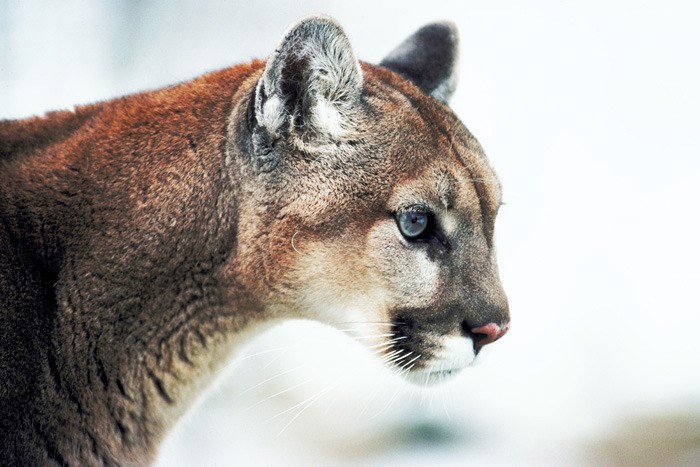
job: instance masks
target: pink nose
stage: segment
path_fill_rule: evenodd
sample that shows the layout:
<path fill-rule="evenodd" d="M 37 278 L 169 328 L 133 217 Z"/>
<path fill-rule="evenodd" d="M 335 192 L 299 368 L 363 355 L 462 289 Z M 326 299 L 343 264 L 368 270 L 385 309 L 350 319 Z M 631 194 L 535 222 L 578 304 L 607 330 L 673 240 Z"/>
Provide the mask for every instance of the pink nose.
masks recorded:
<path fill-rule="evenodd" d="M 475 340 L 474 345 L 478 349 L 497 340 L 507 333 L 509 327 L 509 323 L 507 323 L 502 327 L 495 323 L 489 323 L 485 325 L 471 329 Z"/>

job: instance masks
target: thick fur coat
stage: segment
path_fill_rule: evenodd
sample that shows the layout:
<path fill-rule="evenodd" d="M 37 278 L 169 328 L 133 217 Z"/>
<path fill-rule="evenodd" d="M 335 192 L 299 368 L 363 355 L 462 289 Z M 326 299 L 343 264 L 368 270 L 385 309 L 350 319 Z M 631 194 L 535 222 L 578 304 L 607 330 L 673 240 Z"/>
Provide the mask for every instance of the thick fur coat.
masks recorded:
<path fill-rule="evenodd" d="M 406 41 L 379 66 L 358 62 L 342 29 L 329 18 L 312 17 L 293 25 L 267 62 L 257 61 L 209 74 L 175 86 L 24 120 L 0 122 L 0 458 L 2 463 L 27 465 L 142 464 L 153 460 L 160 440 L 214 373 L 248 335 L 285 318 L 312 318 L 331 324 L 353 320 L 371 322 L 396 337 L 386 340 L 386 354 L 409 375 L 429 375 L 457 370 L 471 362 L 481 347 L 507 331 L 508 309 L 498 278 L 492 239 L 494 219 L 500 202 L 500 186 L 478 143 L 445 104 L 455 87 L 456 32 L 451 24 L 428 25 Z M 428 225 L 414 238 L 401 222 L 403 212 Z"/>

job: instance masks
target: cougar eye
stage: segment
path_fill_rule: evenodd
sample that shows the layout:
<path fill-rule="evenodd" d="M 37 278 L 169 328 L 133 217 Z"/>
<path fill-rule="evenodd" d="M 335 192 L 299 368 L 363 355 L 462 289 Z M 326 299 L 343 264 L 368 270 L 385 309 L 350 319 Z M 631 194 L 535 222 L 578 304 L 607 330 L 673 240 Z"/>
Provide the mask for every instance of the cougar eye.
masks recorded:
<path fill-rule="evenodd" d="M 396 214 L 396 218 L 399 229 L 401 233 L 406 239 L 413 240 L 423 237 L 429 230 L 430 222 L 429 213 L 416 211 L 404 211 Z"/>

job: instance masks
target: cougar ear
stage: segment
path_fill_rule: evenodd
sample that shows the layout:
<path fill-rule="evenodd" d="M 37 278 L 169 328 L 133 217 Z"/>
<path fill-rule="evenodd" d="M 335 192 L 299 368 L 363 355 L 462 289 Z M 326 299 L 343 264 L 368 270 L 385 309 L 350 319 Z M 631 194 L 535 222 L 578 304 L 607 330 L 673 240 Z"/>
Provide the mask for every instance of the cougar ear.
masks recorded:
<path fill-rule="evenodd" d="M 385 67 L 401 75 L 411 81 L 425 92 L 440 101 L 447 103 L 456 88 L 457 79 L 458 33 L 456 26 L 450 22 L 441 22 L 427 25 L 418 30 L 384 58 L 380 65 Z"/>
<path fill-rule="evenodd" d="M 313 16 L 302 19 L 290 27 L 267 63 L 262 76 L 256 86 L 255 105 L 255 114 L 258 125 L 264 128 L 272 140 L 292 135 L 301 136 L 305 139 L 316 136 L 335 139 L 341 136 L 349 125 L 355 105 L 362 91 L 362 72 L 348 39 L 341 27 L 332 18 Z"/>

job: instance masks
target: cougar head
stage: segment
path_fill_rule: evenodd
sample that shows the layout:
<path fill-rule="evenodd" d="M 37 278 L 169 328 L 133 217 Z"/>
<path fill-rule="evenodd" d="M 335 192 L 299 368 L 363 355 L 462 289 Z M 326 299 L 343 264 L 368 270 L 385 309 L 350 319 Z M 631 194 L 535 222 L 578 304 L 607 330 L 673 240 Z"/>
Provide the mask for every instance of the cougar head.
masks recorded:
<path fill-rule="evenodd" d="M 241 167 L 244 198 L 240 206 L 239 255 L 245 256 L 247 274 L 255 277 L 258 293 L 265 297 L 267 311 L 277 315 L 315 319 L 358 334 L 384 361 L 400 370 L 409 380 L 429 383 L 469 365 L 483 347 L 504 335 L 509 325 L 508 305 L 498 275 L 493 239 L 495 218 L 501 202 L 500 184 L 478 143 L 447 105 L 456 83 L 457 31 L 450 22 L 425 25 L 386 57 L 379 66 L 358 62 L 342 27 L 327 17 L 310 17 L 292 26 L 268 61 L 249 96 L 247 157 Z"/>

